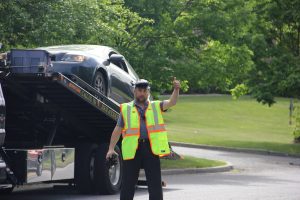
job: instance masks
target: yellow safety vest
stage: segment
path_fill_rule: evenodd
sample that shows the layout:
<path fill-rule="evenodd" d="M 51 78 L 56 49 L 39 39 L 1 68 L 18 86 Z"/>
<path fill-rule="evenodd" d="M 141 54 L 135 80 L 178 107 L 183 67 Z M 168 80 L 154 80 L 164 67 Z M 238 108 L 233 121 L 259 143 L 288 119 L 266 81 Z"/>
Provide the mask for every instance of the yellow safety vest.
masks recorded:
<path fill-rule="evenodd" d="M 148 101 L 148 106 L 145 112 L 145 118 L 146 126 L 148 133 L 148 137 L 150 142 L 152 153 L 156 155 L 163 156 L 170 154 L 170 150 L 168 142 L 167 133 L 164 122 L 160 107 L 160 101 Z M 137 109 L 134 105 L 133 101 L 130 102 L 121 104 L 120 109 L 123 119 L 124 123 L 124 127 L 122 130 L 122 134 L 123 138 L 121 147 L 122 151 L 123 159 L 128 160 L 135 158 L 136 149 L 138 148 L 138 140 L 140 136 L 140 115 Z"/>

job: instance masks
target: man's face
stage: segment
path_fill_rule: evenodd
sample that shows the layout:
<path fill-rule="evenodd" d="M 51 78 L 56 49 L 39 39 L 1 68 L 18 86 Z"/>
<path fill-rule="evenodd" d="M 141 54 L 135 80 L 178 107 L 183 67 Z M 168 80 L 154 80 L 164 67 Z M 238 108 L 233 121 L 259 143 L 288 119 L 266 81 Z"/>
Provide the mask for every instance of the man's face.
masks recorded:
<path fill-rule="evenodd" d="M 135 88 L 134 91 L 135 100 L 140 103 L 142 103 L 146 102 L 146 101 L 148 98 L 149 91 L 145 88 Z"/>

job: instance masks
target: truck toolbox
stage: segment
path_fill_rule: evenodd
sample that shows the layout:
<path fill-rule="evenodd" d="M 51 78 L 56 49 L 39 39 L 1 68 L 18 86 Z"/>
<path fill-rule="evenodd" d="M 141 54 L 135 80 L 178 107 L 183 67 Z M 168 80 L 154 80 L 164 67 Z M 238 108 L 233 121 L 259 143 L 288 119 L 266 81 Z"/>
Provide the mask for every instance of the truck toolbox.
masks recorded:
<path fill-rule="evenodd" d="M 49 53 L 47 51 L 41 50 L 30 50 L 12 49 L 10 53 L 11 67 L 10 65 L 11 71 L 11 72 L 18 73 L 33 73 L 44 72 L 47 70 L 51 70 Z"/>
<path fill-rule="evenodd" d="M 20 149 L 6 149 L 7 154 L 12 160 L 11 164 L 11 168 L 14 172 L 18 179 L 23 183 L 30 183 L 48 181 L 66 179 L 72 179 L 74 176 L 74 158 L 75 148 L 50 148 L 48 149 L 32 149 L 28 150 Z"/>

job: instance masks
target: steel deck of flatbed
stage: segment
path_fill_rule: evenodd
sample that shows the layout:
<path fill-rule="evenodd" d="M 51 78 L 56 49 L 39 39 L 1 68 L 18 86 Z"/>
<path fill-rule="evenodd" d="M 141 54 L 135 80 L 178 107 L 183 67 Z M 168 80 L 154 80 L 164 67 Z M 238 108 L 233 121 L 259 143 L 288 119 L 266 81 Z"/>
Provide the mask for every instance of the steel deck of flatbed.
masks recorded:
<path fill-rule="evenodd" d="M 23 131 L 21 128 L 22 122 L 17 127 L 14 120 L 8 120 L 18 117 L 18 110 L 26 111 L 27 108 L 25 103 L 21 104 L 22 101 L 15 102 L 16 97 L 23 99 L 28 101 L 28 109 L 32 109 L 32 105 L 39 104 L 40 107 L 55 107 L 56 110 L 59 110 L 61 115 L 74 127 L 84 133 L 83 134 L 96 136 L 99 135 L 99 140 L 103 135 L 107 135 L 105 141 L 107 142 L 108 135 L 110 135 L 113 128 L 119 115 L 119 104 L 111 99 L 106 97 L 75 75 L 70 75 L 66 76 L 60 73 L 36 73 L 32 74 L 16 73 L 1 74 L 0 80 L 4 95 L 8 112 L 7 115 L 8 122 L 5 130 L 10 130 L 16 134 L 18 130 Z M 36 94 L 38 94 L 42 97 L 42 101 L 36 101 Z"/>

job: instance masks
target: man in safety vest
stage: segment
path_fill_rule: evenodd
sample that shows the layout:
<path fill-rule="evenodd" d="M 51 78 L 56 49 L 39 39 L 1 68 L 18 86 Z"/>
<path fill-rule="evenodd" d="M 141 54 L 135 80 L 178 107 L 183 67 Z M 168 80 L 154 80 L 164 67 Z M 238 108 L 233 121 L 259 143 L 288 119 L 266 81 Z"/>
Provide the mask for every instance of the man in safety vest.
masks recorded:
<path fill-rule="evenodd" d="M 135 188 L 138 179 L 140 168 L 143 167 L 145 171 L 149 194 L 149 200 L 163 200 L 163 196 L 161 178 L 160 157 L 170 154 L 170 152 L 166 130 L 162 113 L 176 104 L 179 95 L 180 83 L 175 76 L 173 82 L 174 90 L 169 100 L 159 101 L 149 101 L 150 87 L 148 81 L 141 79 L 136 82 L 134 92 L 134 100 L 128 103 L 124 103 L 120 105 L 120 115 L 116 126 L 113 131 L 111 138 L 109 149 L 105 158 L 109 159 L 112 155 L 117 154 L 114 150 L 115 146 L 119 139 L 121 134 L 123 138 L 121 147 L 123 160 L 123 171 L 122 184 L 120 196 L 120 200 L 132 200 L 134 196 Z"/>

